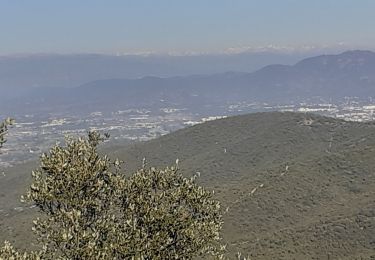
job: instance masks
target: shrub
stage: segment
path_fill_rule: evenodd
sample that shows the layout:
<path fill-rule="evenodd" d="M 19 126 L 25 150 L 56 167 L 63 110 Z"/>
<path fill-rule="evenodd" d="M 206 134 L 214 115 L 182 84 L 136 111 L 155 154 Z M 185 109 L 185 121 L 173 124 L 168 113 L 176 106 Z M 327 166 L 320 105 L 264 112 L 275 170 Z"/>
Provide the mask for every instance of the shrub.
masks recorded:
<path fill-rule="evenodd" d="M 220 232 L 222 225 L 222 217 L 219 203 L 212 198 L 212 193 L 197 185 L 195 177 L 189 179 L 182 176 L 177 166 L 158 169 L 144 167 L 128 177 L 120 172 L 120 160 L 111 161 L 106 155 L 100 156 L 96 148 L 104 138 L 96 132 L 90 132 L 87 138 L 66 138 L 66 146 L 55 145 L 48 154 L 41 155 L 40 168 L 32 172 L 33 181 L 26 195 L 23 199 L 37 206 L 42 214 L 34 223 L 33 230 L 36 234 L 42 250 L 22 255 L 16 252 L 8 242 L 0 251 L 0 259 L 37 259 L 41 257 L 45 259 L 190 259 L 197 257 L 223 258 L 224 247 L 220 243 Z"/>
<path fill-rule="evenodd" d="M 14 120 L 10 118 L 7 118 L 7 119 L 0 123 L 0 149 L 6 141 L 5 136 L 7 134 L 8 130 L 8 126 L 12 125 L 14 124 Z"/>
<path fill-rule="evenodd" d="M 44 256 L 44 251 L 42 250 L 38 252 L 25 253 L 21 253 L 17 252 L 14 248 L 9 242 L 5 241 L 4 245 L 1 249 L 0 247 L 0 259 L 3 260 L 38 260 L 45 259 Z"/>

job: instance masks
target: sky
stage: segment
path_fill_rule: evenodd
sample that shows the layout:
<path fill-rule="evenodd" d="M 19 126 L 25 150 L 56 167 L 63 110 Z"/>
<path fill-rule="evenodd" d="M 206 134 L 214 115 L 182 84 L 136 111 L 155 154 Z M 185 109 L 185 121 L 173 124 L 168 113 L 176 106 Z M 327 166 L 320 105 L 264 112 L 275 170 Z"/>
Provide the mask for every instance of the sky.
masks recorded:
<path fill-rule="evenodd" d="M 371 48 L 375 46 L 375 1 L 371 0 L 59 0 L 0 0 L 0 54 L 35 53 L 164 53 L 215 52 L 253 47 L 271 46 L 333 46 L 341 44 Z"/>

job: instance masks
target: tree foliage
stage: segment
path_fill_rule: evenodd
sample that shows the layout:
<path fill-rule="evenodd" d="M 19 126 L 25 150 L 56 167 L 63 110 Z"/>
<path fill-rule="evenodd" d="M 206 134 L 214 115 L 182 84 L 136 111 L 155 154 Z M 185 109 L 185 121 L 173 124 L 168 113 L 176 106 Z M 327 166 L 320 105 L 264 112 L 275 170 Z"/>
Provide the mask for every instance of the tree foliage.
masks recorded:
<path fill-rule="evenodd" d="M 97 146 L 104 138 L 97 133 L 92 131 L 87 138 L 68 138 L 65 146 L 56 145 L 49 152 L 41 156 L 40 168 L 32 172 L 33 182 L 23 199 L 37 206 L 42 214 L 34 223 L 33 229 L 38 239 L 42 250 L 21 255 L 7 242 L 0 250 L 0 259 L 58 259 L 191 259 L 199 256 L 206 258 L 223 258 L 224 246 L 221 245 L 220 232 L 222 225 L 222 216 L 219 202 L 213 199 L 211 192 L 207 191 L 196 183 L 196 177 L 186 178 L 181 175 L 177 166 L 160 169 L 144 167 L 129 176 L 121 172 L 120 161 L 112 161 L 105 155 L 100 155 L 97 150 Z"/>
<path fill-rule="evenodd" d="M 28 252 L 20 253 L 15 250 L 13 246 L 7 241 L 5 241 L 3 246 L 0 250 L 0 259 L 3 260 L 29 260 L 40 260 L 45 259 L 44 250 L 41 250 L 37 252 L 33 252 L 27 253 Z"/>
<path fill-rule="evenodd" d="M 9 126 L 14 124 L 14 120 L 10 118 L 8 118 L 3 121 L 4 122 L 0 122 L 0 149 L 6 141 L 5 135 L 7 134 Z"/>

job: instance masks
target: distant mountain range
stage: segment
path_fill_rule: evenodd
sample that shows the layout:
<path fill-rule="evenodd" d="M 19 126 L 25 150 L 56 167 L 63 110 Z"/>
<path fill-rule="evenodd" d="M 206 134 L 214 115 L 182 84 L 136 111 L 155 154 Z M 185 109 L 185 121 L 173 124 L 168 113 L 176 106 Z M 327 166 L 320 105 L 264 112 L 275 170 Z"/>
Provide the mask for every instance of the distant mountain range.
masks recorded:
<path fill-rule="evenodd" d="M 252 259 L 373 259 L 375 250 L 375 174 L 375 124 L 350 122 L 308 114 L 283 113 L 257 113 L 218 120 L 186 128 L 150 141 L 122 146 L 118 144 L 114 147 L 102 147 L 104 152 L 125 161 L 123 168 L 127 174 L 142 166 L 144 156 L 149 166 L 162 167 L 173 164 L 178 157 L 180 170 L 188 177 L 200 173 L 198 181 L 210 190 L 215 190 L 215 195 L 222 203 L 223 212 L 228 206 L 228 211 L 224 216 L 223 238 L 231 252 L 249 253 Z M 26 187 L 30 181 L 30 170 L 36 167 L 34 162 L 5 170 L 7 174 L 0 179 L 0 231 L 0 240 L 9 239 L 23 249 L 30 241 L 31 219 L 35 217 L 36 211 L 27 207 L 20 208 L 19 196 L 24 193 Z"/>
<path fill-rule="evenodd" d="M 252 101 L 282 102 L 302 99 L 317 96 L 325 98 L 339 99 L 346 96 L 375 97 L 375 53 L 370 51 L 349 51 L 338 55 L 324 55 L 305 59 L 293 65 L 270 65 L 252 73 L 242 73 L 232 72 L 217 74 L 162 78 L 158 77 L 146 77 L 139 79 L 114 79 L 98 80 L 87 83 L 75 88 L 41 88 L 33 89 L 20 103 L 28 103 L 30 108 L 39 107 L 58 107 L 74 109 L 89 109 L 94 107 L 104 110 L 109 110 L 119 107 L 130 106 L 179 105 L 189 107 L 195 107 L 204 104 L 218 104 L 226 102 Z"/>
<path fill-rule="evenodd" d="M 9 94 L 14 94 L 14 90 L 21 90 L 39 87 L 74 87 L 91 81 L 104 79 L 119 78 L 140 78 L 146 76 L 169 77 L 184 75 L 199 74 L 208 74 L 219 73 L 227 71 L 239 71 L 252 72 L 266 65 L 275 63 L 292 64 L 303 58 L 308 57 L 310 54 L 302 53 L 281 53 L 265 51 L 257 53 L 190 55 L 183 56 L 161 55 L 116 55 L 94 54 L 42 54 L 11 56 L 0 56 L 0 90 L 4 90 L 8 89 Z"/>

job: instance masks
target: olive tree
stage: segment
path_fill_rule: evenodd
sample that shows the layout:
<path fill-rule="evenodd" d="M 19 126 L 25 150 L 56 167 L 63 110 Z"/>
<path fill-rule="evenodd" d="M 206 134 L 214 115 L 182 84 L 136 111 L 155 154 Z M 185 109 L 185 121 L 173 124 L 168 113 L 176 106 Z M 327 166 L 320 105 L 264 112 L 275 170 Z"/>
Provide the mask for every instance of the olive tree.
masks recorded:
<path fill-rule="evenodd" d="M 44 250 L 41 250 L 37 252 L 21 253 L 14 249 L 14 247 L 7 241 L 5 241 L 4 245 L 0 250 L 0 260 L 39 260 L 46 259 L 44 254 Z"/>
<path fill-rule="evenodd" d="M 191 259 L 197 257 L 222 259 L 225 247 L 221 245 L 220 233 L 222 226 L 222 216 L 219 202 L 213 199 L 212 194 L 197 184 L 195 177 L 185 178 L 180 172 L 177 165 L 161 169 L 143 167 L 129 176 L 121 172 L 119 160 L 110 160 L 107 155 L 99 155 L 97 148 L 103 137 L 95 132 L 90 132 L 87 138 L 66 138 L 66 146 L 55 145 L 49 152 L 42 155 L 39 169 L 32 172 L 33 181 L 23 200 L 33 204 L 40 210 L 41 216 L 33 222 L 33 228 L 41 248 L 40 251 L 27 254 L 20 254 L 7 242 L 0 251 L 0 259 L 67 259 Z"/>
<path fill-rule="evenodd" d="M 212 199 L 212 194 L 196 184 L 195 177 L 188 179 L 179 174 L 177 166 L 160 170 L 153 168 L 139 170 L 127 180 L 125 189 L 121 196 L 121 216 L 122 224 L 120 228 L 124 237 L 123 256 L 129 256 L 139 259 L 190 259 L 194 256 L 204 256 L 208 255 L 220 257 L 222 252 L 220 248 L 220 234 L 222 219 L 219 202 Z"/>
<path fill-rule="evenodd" d="M 6 141 L 5 135 L 6 135 L 8 131 L 8 127 L 13 124 L 14 124 L 14 120 L 10 118 L 8 118 L 3 121 L 4 122 L 0 122 L 0 149 Z"/>
<path fill-rule="evenodd" d="M 44 249 L 41 250 L 37 252 L 21 253 L 15 250 L 15 248 L 7 241 L 5 241 L 3 247 L 0 247 L 0 260 L 22 260 L 26 259 L 31 260 L 38 260 L 43 259 L 44 253 Z M 0 123 L 0 149 L 6 141 L 5 137 L 8 132 L 8 127 L 14 124 L 14 119 L 8 118 L 1 122 Z"/>

